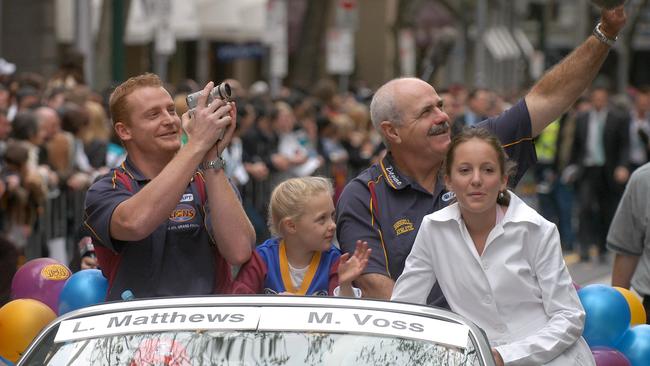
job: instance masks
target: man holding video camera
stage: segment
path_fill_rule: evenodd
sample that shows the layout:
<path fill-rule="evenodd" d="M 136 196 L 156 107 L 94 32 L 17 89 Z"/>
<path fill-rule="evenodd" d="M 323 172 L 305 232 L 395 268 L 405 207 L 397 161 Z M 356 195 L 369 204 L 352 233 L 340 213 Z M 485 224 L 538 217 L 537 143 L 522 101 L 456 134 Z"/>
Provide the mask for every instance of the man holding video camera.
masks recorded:
<path fill-rule="evenodd" d="M 253 228 L 243 210 L 238 193 L 224 173 L 221 153 L 230 141 L 235 127 L 236 105 L 216 97 L 210 102 L 208 96 L 214 84 L 208 83 L 199 96 L 195 108 L 181 117 L 176 114 L 173 100 L 156 75 L 148 73 L 128 79 L 116 88 L 110 98 L 110 110 L 115 131 L 127 150 L 127 158 L 123 164 L 98 180 L 88 191 L 85 207 L 86 225 L 92 234 L 99 265 L 109 281 L 108 301 L 133 296 L 137 298 L 167 296 L 208 294 L 217 291 L 230 276 L 230 264 L 238 265 L 248 261 L 255 239 Z M 181 147 L 181 135 L 184 129 L 188 137 L 188 143 Z"/>

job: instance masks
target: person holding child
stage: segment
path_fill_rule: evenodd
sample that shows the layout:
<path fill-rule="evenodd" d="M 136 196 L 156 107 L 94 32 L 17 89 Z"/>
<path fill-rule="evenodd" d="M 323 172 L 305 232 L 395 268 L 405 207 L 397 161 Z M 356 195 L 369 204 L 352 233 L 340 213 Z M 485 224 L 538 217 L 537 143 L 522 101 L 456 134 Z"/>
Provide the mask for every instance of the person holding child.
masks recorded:
<path fill-rule="evenodd" d="M 352 281 L 360 275 L 367 264 L 370 253 L 366 242 L 357 241 L 356 249 L 352 255 L 348 253 L 342 255 L 339 249 L 332 245 L 336 227 L 334 220 L 333 190 L 330 182 L 327 178 L 309 176 L 305 177 L 288 179 L 277 186 L 272 193 L 269 206 L 269 227 L 274 236 L 256 248 L 250 260 L 243 265 L 237 276 L 225 293 L 246 294 L 251 293 L 336 296 L 361 297 L 361 290 L 352 287 Z"/>
<path fill-rule="evenodd" d="M 406 261 L 404 270 L 393 290 L 392 300 L 424 304 L 433 282 L 438 281 L 452 311 L 468 318 L 485 330 L 492 346 L 497 365 L 595 365 L 588 346 L 581 336 L 584 327 L 585 315 L 562 255 L 558 229 L 507 189 L 508 169 L 505 151 L 496 137 L 482 127 L 465 130 L 454 138 L 447 153 L 444 178 L 447 189 L 455 195 L 456 203 L 424 217 L 411 252 Z"/>

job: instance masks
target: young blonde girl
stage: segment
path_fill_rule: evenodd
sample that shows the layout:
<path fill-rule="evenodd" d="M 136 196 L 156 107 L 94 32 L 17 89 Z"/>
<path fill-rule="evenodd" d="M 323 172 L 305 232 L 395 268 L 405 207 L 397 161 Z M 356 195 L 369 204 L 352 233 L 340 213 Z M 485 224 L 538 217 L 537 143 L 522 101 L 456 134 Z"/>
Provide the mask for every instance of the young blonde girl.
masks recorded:
<path fill-rule="evenodd" d="M 231 284 L 228 292 L 240 294 L 252 293 L 277 294 L 351 296 L 360 297 L 360 290 L 352 287 L 351 283 L 363 270 L 367 264 L 370 251 L 366 242 L 358 241 L 354 255 L 342 254 L 332 243 L 336 229 L 332 196 L 332 186 L 329 180 L 321 177 L 303 177 L 289 179 L 279 184 L 272 193 L 269 208 L 269 225 L 273 236 L 257 247 L 251 258 L 241 269 L 237 277 Z"/>

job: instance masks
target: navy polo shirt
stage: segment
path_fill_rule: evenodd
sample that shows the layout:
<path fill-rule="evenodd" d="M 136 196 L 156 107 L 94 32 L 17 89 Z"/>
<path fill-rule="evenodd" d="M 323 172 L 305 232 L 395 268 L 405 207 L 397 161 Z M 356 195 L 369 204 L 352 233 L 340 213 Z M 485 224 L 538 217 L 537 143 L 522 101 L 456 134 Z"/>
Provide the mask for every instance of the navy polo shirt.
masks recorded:
<path fill-rule="evenodd" d="M 86 218 L 85 223 L 95 240 L 96 245 L 103 246 L 119 256 L 119 264 L 106 300 L 119 300 L 123 291 L 130 289 L 136 298 L 210 294 L 214 292 L 215 269 L 215 247 L 209 233 L 208 207 L 201 202 L 201 195 L 191 182 L 167 220 L 157 227 L 153 233 L 143 240 L 132 242 L 118 241 L 110 236 L 110 221 L 115 208 L 122 202 L 134 195 L 149 182 L 127 158 L 122 165 L 96 181 L 89 189 L 86 198 L 85 208 Z M 132 187 L 130 191 L 117 177 L 116 172 L 121 169 L 128 177 Z"/>
<path fill-rule="evenodd" d="M 366 240 L 373 252 L 364 273 L 379 273 L 397 280 L 404 268 L 406 258 L 410 252 L 423 217 L 447 206 L 453 201 L 453 193 L 447 192 L 444 186 L 443 175 L 441 171 L 432 194 L 401 172 L 388 154 L 383 160 L 364 171 L 347 184 L 337 204 L 337 238 L 343 252 L 354 252 L 356 240 Z M 486 128 L 498 136 L 510 159 L 517 163 L 517 172 L 508 183 L 514 187 L 529 167 L 537 161 L 533 143 L 530 115 L 523 99 L 499 116 L 481 122 L 476 126 Z M 448 307 L 440 289 L 436 283 L 427 303 L 438 306 Z"/>

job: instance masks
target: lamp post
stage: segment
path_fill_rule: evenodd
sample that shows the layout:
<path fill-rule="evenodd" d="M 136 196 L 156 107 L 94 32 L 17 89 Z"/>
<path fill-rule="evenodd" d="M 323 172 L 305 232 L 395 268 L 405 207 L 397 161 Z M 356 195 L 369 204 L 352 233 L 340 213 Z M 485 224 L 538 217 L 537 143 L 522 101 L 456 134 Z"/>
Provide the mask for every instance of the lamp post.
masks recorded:
<path fill-rule="evenodd" d="M 476 25 L 475 50 L 474 55 L 475 77 L 475 87 L 482 87 L 486 85 L 486 52 L 485 45 L 483 41 L 483 36 L 487 29 L 487 0 L 478 0 L 476 7 Z"/>
<path fill-rule="evenodd" d="M 75 5 L 75 46 L 84 56 L 84 78 L 86 83 L 90 88 L 94 87 L 95 52 L 94 47 L 92 27 L 92 9 L 90 0 L 76 0 Z"/>
<path fill-rule="evenodd" d="M 157 19 L 154 34 L 154 48 L 155 52 L 154 61 L 154 71 L 163 81 L 167 81 L 168 67 L 169 56 L 175 52 L 176 48 L 174 31 L 171 26 L 171 0 L 159 0 L 155 2 L 154 12 Z"/>
<path fill-rule="evenodd" d="M 112 0 L 112 30 L 113 30 L 111 43 L 112 73 L 112 77 L 113 81 L 120 81 L 124 80 L 125 74 L 124 37 L 125 16 L 124 7 L 124 0 Z"/>
<path fill-rule="evenodd" d="M 271 95 L 275 97 L 279 95 L 282 84 L 282 79 L 287 76 L 288 68 L 288 33 L 287 24 L 288 10 L 286 0 L 271 0 L 269 4 L 269 11 L 267 15 L 268 28 L 266 37 L 270 52 L 269 66 L 270 86 Z"/>

